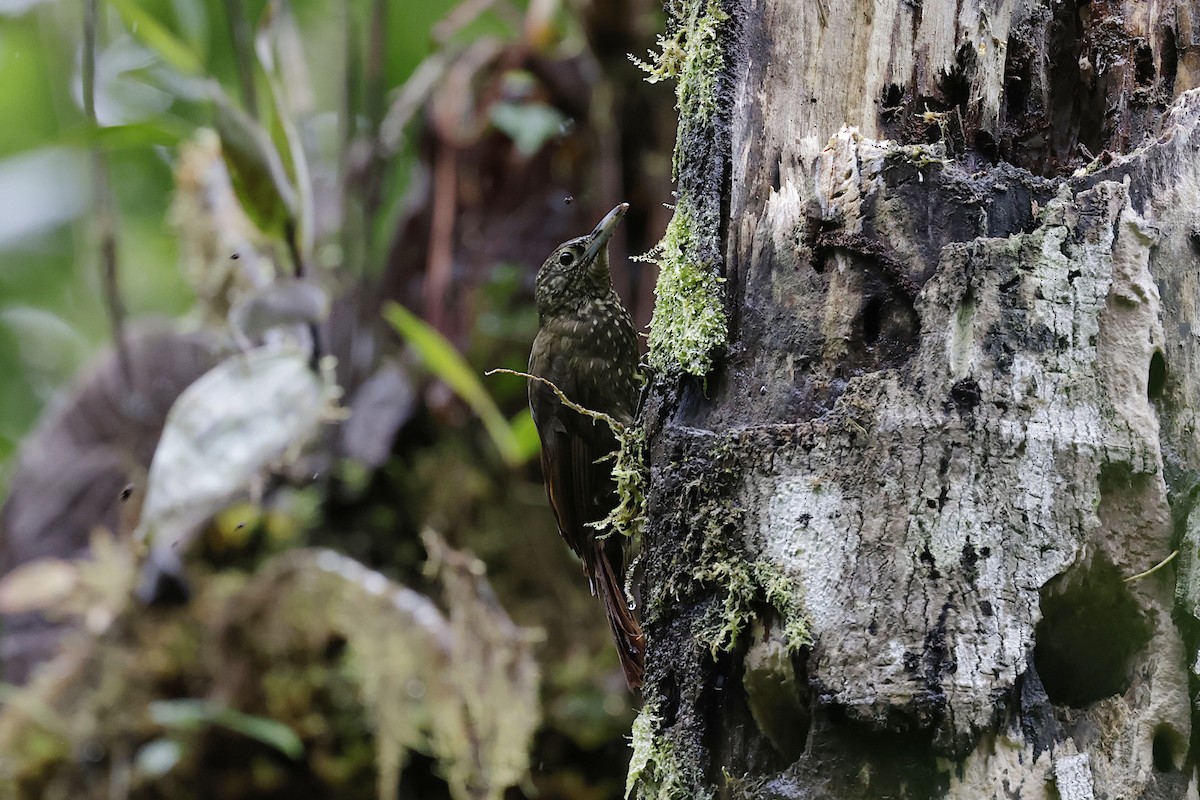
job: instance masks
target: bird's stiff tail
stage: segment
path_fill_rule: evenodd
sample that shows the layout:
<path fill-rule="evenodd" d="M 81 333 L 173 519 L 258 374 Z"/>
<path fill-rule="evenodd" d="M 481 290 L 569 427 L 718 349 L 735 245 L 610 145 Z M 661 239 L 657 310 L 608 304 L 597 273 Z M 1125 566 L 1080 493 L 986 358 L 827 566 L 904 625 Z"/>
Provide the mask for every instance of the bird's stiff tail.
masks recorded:
<path fill-rule="evenodd" d="M 626 598 L 622 581 L 612 562 L 605 552 L 603 541 L 596 541 L 594 555 L 589 570 L 595 592 L 604 605 L 627 683 L 631 689 L 640 689 L 644 679 L 645 636 Z"/>

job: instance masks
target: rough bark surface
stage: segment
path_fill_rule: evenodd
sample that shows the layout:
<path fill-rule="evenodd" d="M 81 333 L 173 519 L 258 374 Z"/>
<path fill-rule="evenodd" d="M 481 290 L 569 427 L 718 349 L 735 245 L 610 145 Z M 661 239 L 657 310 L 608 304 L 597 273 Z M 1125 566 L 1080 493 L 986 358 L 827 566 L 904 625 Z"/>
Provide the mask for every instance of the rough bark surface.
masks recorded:
<path fill-rule="evenodd" d="M 1200 100 L 1191 3 L 729 1 L 724 3 L 722 113 L 707 126 L 681 126 L 680 199 L 719 204 L 729 336 L 726 352 L 706 382 L 658 383 L 648 407 L 651 473 L 646 568 L 649 657 L 646 707 L 635 731 L 634 783 L 646 797 L 921 798 L 1196 798 L 1187 665 L 1194 659 L 1200 591 L 1192 591 L 1200 515 L 1190 515 L 1200 481 L 1200 281 L 1197 277 L 1200 189 Z M 1180 561 L 1131 581 L 1177 549 Z"/>

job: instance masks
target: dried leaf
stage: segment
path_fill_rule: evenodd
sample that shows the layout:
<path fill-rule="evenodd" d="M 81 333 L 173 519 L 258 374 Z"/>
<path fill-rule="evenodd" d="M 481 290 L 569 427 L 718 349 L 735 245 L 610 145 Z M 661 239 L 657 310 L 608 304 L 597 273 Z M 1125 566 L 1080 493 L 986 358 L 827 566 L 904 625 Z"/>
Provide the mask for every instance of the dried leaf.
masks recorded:
<path fill-rule="evenodd" d="M 193 528 L 229 503 L 269 469 L 306 445 L 330 415 L 338 392 L 329 375 L 317 375 L 310 367 L 307 356 L 299 351 L 261 348 L 223 361 L 184 391 L 171 409 L 151 465 L 141 519 L 136 533 L 139 540 L 151 542 L 151 561 L 164 572 L 177 572 L 184 541 Z"/>

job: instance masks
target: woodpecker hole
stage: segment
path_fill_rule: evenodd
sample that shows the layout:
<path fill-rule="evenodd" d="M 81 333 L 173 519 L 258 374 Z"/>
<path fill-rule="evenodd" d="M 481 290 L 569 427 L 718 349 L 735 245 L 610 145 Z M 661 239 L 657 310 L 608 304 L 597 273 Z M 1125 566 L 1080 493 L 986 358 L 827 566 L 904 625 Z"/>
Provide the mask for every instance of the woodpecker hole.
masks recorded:
<path fill-rule="evenodd" d="M 1088 563 L 1074 567 L 1046 584 L 1041 593 L 1042 618 L 1037 627 L 1034 654 L 1035 665 L 1051 703 L 1082 709 L 1099 699 L 1120 694 L 1129 688 L 1132 661 L 1150 638 L 1149 626 L 1116 569 L 1098 555 Z"/>
<path fill-rule="evenodd" d="M 1153 52 L 1149 44 L 1143 43 L 1136 48 L 1134 56 L 1135 72 L 1135 80 L 1145 87 L 1153 84 L 1156 72 L 1154 63 Z"/>
<path fill-rule="evenodd" d="M 1178 67 L 1178 51 L 1174 28 L 1169 25 L 1162 25 L 1160 29 L 1160 39 L 1162 43 L 1160 48 L 1161 70 L 1161 87 L 1167 97 L 1173 97 Z"/>
<path fill-rule="evenodd" d="M 974 136 L 974 146 L 976 151 L 987 158 L 994 161 L 999 157 L 999 149 L 996 140 L 992 134 L 983 130 L 978 130 Z"/>
<path fill-rule="evenodd" d="M 1172 726 L 1165 724 L 1160 724 L 1155 731 L 1152 742 L 1152 761 L 1154 769 L 1159 772 L 1171 772 L 1178 769 L 1178 760 L 1176 754 L 1180 754 L 1184 751 L 1186 744 L 1182 736 Z"/>
<path fill-rule="evenodd" d="M 897 84 L 889 84 L 884 90 L 880 99 L 881 111 L 881 121 L 886 124 L 896 122 L 901 111 L 904 100 L 904 87 Z"/>
<path fill-rule="evenodd" d="M 1147 388 L 1147 395 L 1150 400 L 1161 399 L 1166 381 L 1166 371 L 1165 360 L 1161 352 L 1156 350 L 1151 358 L 1148 371 Z"/>
<path fill-rule="evenodd" d="M 881 330 L 884 307 L 882 297 L 871 297 L 864 306 L 862 313 L 862 330 L 864 343 L 871 345 L 878 341 Z"/>
<path fill-rule="evenodd" d="M 1011 75 L 1006 78 L 1004 95 L 1008 113 L 1011 117 L 1016 117 L 1025 113 L 1027 104 L 1027 90 L 1023 76 L 1017 75 Z"/>
<path fill-rule="evenodd" d="M 961 110 L 966 109 L 970 97 L 971 83 L 971 78 L 976 68 L 976 58 L 974 49 L 969 44 L 964 44 L 957 50 L 955 63 L 951 68 L 938 82 L 938 87 L 941 93 L 943 101 L 947 109 L 957 107 Z"/>
<path fill-rule="evenodd" d="M 677 719 L 680 701 L 680 696 L 676 674 L 674 670 L 670 670 L 661 685 L 662 697 L 664 701 L 661 711 L 661 724 L 663 729 L 672 727 Z"/>
<path fill-rule="evenodd" d="M 981 388 L 976 380 L 968 378 L 957 382 L 951 388 L 950 397 L 956 408 L 961 412 L 966 413 L 974 410 L 978 405 L 981 399 Z"/>

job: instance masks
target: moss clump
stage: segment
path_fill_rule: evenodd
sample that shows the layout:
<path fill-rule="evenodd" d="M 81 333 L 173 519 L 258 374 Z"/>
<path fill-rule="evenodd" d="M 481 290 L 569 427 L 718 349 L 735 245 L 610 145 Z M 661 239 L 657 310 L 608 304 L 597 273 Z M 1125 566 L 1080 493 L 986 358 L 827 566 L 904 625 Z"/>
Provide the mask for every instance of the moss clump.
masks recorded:
<path fill-rule="evenodd" d="M 661 243 L 643 258 L 660 266 L 654 316 L 650 330 L 650 364 L 660 374 L 672 375 L 682 371 L 702 378 L 711 368 L 713 350 L 726 342 L 727 323 L 720 295 L 720 279 L 715 261 L 718 221 L 713 213 L 697 213 L 685 187 L 681 188 L 680 201 Z M 647 72 L 650 83 L 674 78 L 680 119 L 673 166 L 678 177 L 685 143 L 697 136 L 707 135 L 695 127 L 711 125 L 717 114 L 720 81 L 725 62 L 721 39 L 723 25 L 730 19 L 718 0 L 670 0 L 668 7 L 671 19 L 668 34 L 658 36 L 658 52 L 651 51 L 649 62 L 631 56 L 632 61 Z"/>
<path fill-rule="evenodd" d="M 619 450 L 615 453 L 612 474 L 616 485 L 619 502 L 612 512 L 597 526 L 603 530 L 610 530 L 627 537 L 641 536 L 647 519 L 645 500 L 648 484 L 648 463 L 646 455 L 646 437 L 644 427 L 631 423 L 630 425 L 611 425 L 619 443 Z"/>
<path fill-rule="evenodd" d="M 652 83 L 668 79 L 676 79 L 677 108 L 682 116 L 708 122 L 716 110 L 717 81 L 724 64 L 724 56 L 719 39 L 720 27 L 730 18 L 717 0 L 672 0 L 668 4 L 668 11 L 673 21 L 670 33 L 657 36 L 658 52 L 650 51 L 648 62 L 631 55 L 630 59 L 648 74 L 647 80 Z"/>
<path fill-rule="evenodd" d="M 703 777 L 697 767 L 684 765 L 679 762 L 669 736 L 657 734 L 661 721 L 657 713 L 657 705 L 648 701 L 632 724 L 631 745 L 632 750 L 625 794 L 627 800 L 636 792 L 636 800 L 707 800 L 712 797 L 711 790 L 697 794 L 694 788 L 703 784 Z"/>
<path fill-rule="evenodd" d="M 798 603 L 792 582 L 775 566 L 764 560 L 746 562 L 736 556 L 706 558 L 694 575 L 698 581 L 718 584 L 724 589 L 725 595 L 714 616 L 702 629 L 699 635 L 700 641 L 708 647 L 714 659 L 723 651 L 732 650 L 738 643 L 742 634 L 759 615 L 754 611 L 754 604 L 765 600 L 779 615 L 783 624 L 782 636 L 788 651 L 793 654 L 801 648 L 812 644 L 807 619 Z"/>
<path fill-rule="evenodd" d="M 727 321 L 720 294 L 721 279 L 716 272 L 714 264 L 701 256 L 705 237 L 716 234 L 716 221 L 699 216 L 686 201 L 681 199 L 660 243 L 642 259 L 656 263 L 660 271 L 655 291 L 656 301 L 649 336 L 649 356 L 651 367 L 660 375 L 673 373 L 677 370 L 699 377 L 705 376 L 711 368 L 713 351 L 725 343 L 727 336 Z"/>
<path fill-rule="evenodd" d="M 431 599 L 397 584 L 345 556 L 324 550 L 294 550 L 265 564 L 231 603 L 232 615 L 223 615 L 268 659 L 289 653 L 300 642 L 319 649 L 333 637 L 345 642 L 349 672 L 358 688 L 367 721 L 374 732 L 379 798 L 394 800 L 407 754 L 416 750 L 433 756 L 453 798 L 497 798 L 526 774 L 530 739 L 539 722 L 537 668 L 532 655 L 532 634 L 514 625 L 496 603 L 481 564 L 472 557 L 452 550 L 432 533 L 422 537 L 430 558 L 425 571 L 435 580 L 445 612 Z M 303 695 L 290 705 L 303 707 Z"/>

